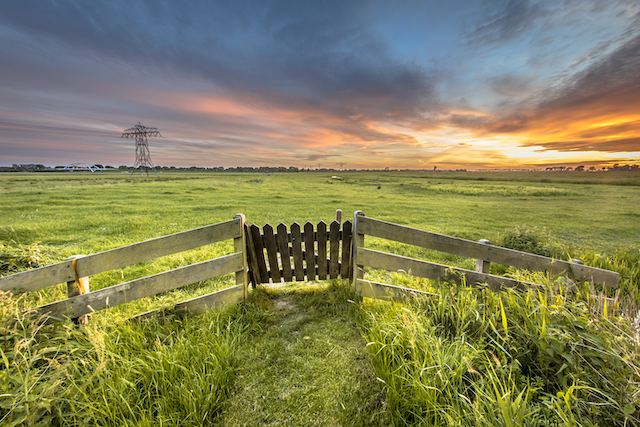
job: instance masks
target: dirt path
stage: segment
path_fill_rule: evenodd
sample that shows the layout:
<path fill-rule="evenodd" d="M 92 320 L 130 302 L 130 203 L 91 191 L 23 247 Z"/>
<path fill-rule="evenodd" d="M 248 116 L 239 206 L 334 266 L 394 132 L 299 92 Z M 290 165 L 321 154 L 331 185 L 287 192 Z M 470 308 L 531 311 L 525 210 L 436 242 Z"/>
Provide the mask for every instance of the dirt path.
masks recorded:
<path fill-rule="evenodd" d="M 309 291 L 292 291 L 285 287 L 271 290 L 268 294 L 274 315 L 273 323 L 261 334 L 250 341 L 243 353 L 242 365 L 226 410 L 219 419 L 222 426 L 366 426 L 387 425 L 386 398 L 381 391 L 359 332 L 349 315 L 349 302 L 339 296 L 328 286 L 310 285 Z M 330 304 L 324 302 L 333 299 Z"/>

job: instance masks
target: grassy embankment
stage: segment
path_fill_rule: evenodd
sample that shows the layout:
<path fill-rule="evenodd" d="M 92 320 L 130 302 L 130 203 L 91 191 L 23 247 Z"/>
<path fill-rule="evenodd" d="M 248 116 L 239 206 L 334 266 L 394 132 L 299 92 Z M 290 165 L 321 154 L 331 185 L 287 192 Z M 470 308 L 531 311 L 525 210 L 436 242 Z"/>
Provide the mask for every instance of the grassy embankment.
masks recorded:
<path fill-rule="evenodd" d="M 226 277 L 94 315 L 93 324 L 84 330 L 64 325 L 45 330 L 28 326 L 4 332 L 1 410 L 5 421 L 19 419 L 75 423 L 96 422 L 111 425 L 176 424 L 179 418 L 193 425 L 217 423 L 292 425 L 317 421 L 324 425 L 368 424 L 375 420 L 397 424 L 526 425 L 632 425 L 637 422 L 637 356 L 632 355 L 632 333 L 623 319 L 598 317 L 594 302 L 583 295 L 568 296 L 551 282 L 547 294 L 523 296 L 445 287 L 393 273 L 370 272 L 371 277 L 435 291 L 441 298 L 404 304 L 350 303 L 347 289 L 338 285 L 295 297 L 273 291 L 254 303 L 220 313 L 135 326 L 122 321 L 131 314 L 229 285 L 232 278 Z M 4 272 L 56 261 L 72 254 L 94 252 L 231 218 L 238 211 L 256 223 L 331 220 L 337 207 L 348 215 L 359 208 L 372 217 L 475 240 L 485 238 L 558 257 L 583 258 L 588 264 L 615 269 L 622 274 L 622 300 L 630 304 L 638 299 L 638 179 L 632 174 L 345 174 L 337 181 L 326 175 L 174 174 L 148 180 L 113 174 L 86 175 L 1 174 L 0 187 L 4 201 L 0 234 Z M 230 245 L 216 245 L 91 278 L 92 289 L 231 251 Z M 369 246 L 471 268 L 474 261 L 371 239 Z M 31 305 L 61 296 L 64 287 L 2 302 L 6 315 L 20 303 Z M 371 362 L 384 396 L 371 386 Z M 501 273 L 519 274 L 499 266 L 493 266 Z M 353 334 L 356 323 L 365 341 Z M 333 304 L 319 304 L 321 298 L 329 298 Z M 300 301 L 286 309 L 291 297 Z M 361 357 L 365 347 L 372 359 Z"/>

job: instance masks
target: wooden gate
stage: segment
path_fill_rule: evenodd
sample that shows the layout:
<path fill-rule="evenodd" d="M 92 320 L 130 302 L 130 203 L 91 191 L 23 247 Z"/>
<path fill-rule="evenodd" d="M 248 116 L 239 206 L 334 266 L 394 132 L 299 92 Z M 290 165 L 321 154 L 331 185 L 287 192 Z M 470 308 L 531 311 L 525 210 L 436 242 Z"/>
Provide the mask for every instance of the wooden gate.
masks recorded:
<path fill-rule="evenodd" d="M 296 221 L 289 228 L 281 222 L 276 228 L 267 223 L 261 229 L 256 225 L 247 226 L 247 248 L 250 280 L 254 284 L 320 280 L 351 277 L 352 222 L 333 220 L 328 227 L 324 220 L 315 225 L 307 221 L 302 228 Z"/>

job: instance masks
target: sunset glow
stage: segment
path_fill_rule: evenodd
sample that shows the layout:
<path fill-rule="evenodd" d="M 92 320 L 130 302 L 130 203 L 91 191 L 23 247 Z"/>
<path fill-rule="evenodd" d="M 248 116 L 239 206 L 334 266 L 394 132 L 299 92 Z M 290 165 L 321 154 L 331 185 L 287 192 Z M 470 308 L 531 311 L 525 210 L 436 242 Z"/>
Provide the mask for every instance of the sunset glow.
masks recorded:
<path fill-rule="evenodd" d="M 304 168 L 334 168 L 343 163 L 346 168 L 457 169 L 543 168 L 553 166 L 606 166 L 639 163 L 640 127 L 640 8 L 636 1 L 617 0 L 602 6 L 598 0 L 563 3 L 549 1 L 359 2 L 248 1 L 202 4 L 165 0 L 151 3 L 141 2 L 74 3 L 46 1 L 0 3 L 0 166 L 18 163 L 40 163 L 52 166 L 80 162 L 131 166 L 135 155 L 131 141 L 120 139 L 121 131 L 139 122 L 159 129 L 164 137 L 150 141 L 151 155 L 156 165 L 192 166 L 294 166 Z"/>

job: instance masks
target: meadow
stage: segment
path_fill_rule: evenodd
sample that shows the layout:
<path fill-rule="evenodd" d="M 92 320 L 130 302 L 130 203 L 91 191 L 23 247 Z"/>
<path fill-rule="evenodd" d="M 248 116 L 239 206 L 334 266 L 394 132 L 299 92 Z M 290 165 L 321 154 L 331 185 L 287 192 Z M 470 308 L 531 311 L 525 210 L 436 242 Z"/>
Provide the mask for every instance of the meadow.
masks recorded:
<path fill-rule="evenodd" d="M 41 327 L 23 317 L 17 324 L 7 319 L 20 316 L 20 310 L 63 296 L 64 286 L 19 297 L 2 296 L 0 420 L 8 425 L 320 425 L 639 425 L 639 365 L 634 313 L 640 300 L 640 252 L 639 213 L 640 177 L 633 173 L 435 173 L 363 172 L 317 173 L 248 174 L 183 172 L 143 178 L 120 173 L 0 174 L 0 275 L 66 259 L 70 255 L 92 253 L 225 220 L 240 212 L 253 224 L 331 221 L 339 208 L 348 219 L 356 209 L 375 218 L 472 240 L 489 239 L 494 243 L 564 259 L 581 258 L 588 264 L 620 272 L 621 290 L 596 289 L 585 284 L 576 295 L 568 295 L 560 278 L 530 277 L 546 285 L 546 294 L 495 293 L 433 283 L 394 273 L 367 272 L 374 279 L 429 290 L 440 297 L 392 304 L 358 299 L 344 281 L 290 285 L 280 288 L 255 290 L 247 304 L 200 316 L 170 317 L 135 325 L 125 320 L 136 312 L 164 307 L 182 299 L 231 285 L 233 278 L 223 277 L 95 314 L 90 325 L 77 326 L 70 323 Z M 91 289 L 232 252 L 231 244 L 218 244 L 92 277 Z M 367 246 L 472 269 L 475 261 L 370 239 Z M 593 294 L 617 298 L 614 315 L 599 312 Z M 521 274 L 494 265 L 491 272 Z"/>

